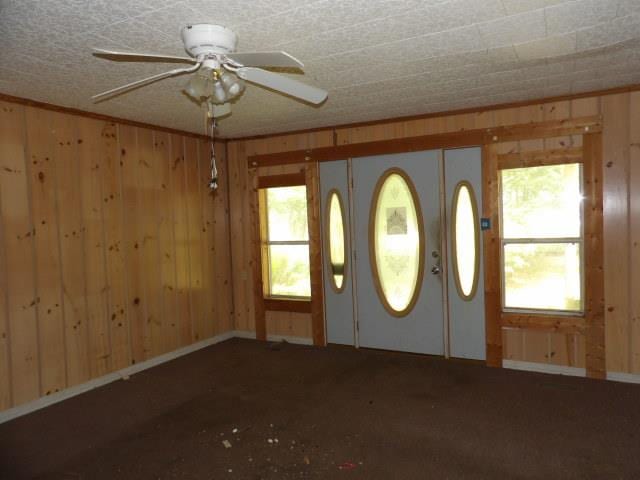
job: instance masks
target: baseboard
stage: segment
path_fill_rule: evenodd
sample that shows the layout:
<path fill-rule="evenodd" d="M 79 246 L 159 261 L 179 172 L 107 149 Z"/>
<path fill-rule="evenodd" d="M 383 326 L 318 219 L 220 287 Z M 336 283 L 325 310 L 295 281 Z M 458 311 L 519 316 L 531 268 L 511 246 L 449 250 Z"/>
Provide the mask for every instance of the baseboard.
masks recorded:
<path fill-rule="evenodd" d="M 607 372 L 607 380 L 620 382 L 640 384 L 640 374 L 636 374 L 619 372 Z"/>
<path fill-rule="evenodd" d="M 89 381 L 37 399 L 27 403 L 0 412 L 0 424 L 54 404 L 126 377 L 161 364 L 234 337 L 235 332 L 231 331 L 198 342 L 133 365 L 112 373 L 93 379 Z"/>
<path fill-rule="evenodd" d="M 276 342 L 285 341 L 289 343 L 295 344 L 306 345 L 313 345 L 313 339 L 306 337 L 297 337 L 293 336 L 281 335 L 267 334 L 267 341 Z M 252 331 L 241 331 L 237 330 L 237 331 L 232 332 L 235 337 L 239 338 L 256 339 L 256 334 Z"/>
<path fill-rule="evenodd" d="M 510 360 L 503 360 L 502 364 L 504 368 L 527 371 L 542 373 L 555 374 L 584 377 L 586 376 L 586 369 L 582 368 L 549 364 Z"/>

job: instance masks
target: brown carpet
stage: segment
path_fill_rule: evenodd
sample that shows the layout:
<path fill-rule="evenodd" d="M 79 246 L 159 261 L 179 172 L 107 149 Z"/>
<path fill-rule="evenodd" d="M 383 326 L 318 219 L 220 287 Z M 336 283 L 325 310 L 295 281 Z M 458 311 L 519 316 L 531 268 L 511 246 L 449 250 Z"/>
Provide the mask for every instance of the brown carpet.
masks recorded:
<path fill-rule="evenodd" d="M 436 358 L 335 347 L 323 349 L 289 345 L 275 345 L 246 340 L 231 340 L 90 392 L 0 426 L 0 479 L 230 479 L 347 478 L 352 479 L 561 478 L 640 479 L 640 385 L 634 385 L 495 369 Z M 228 439 L 231 449 L 222 445 Z"/>

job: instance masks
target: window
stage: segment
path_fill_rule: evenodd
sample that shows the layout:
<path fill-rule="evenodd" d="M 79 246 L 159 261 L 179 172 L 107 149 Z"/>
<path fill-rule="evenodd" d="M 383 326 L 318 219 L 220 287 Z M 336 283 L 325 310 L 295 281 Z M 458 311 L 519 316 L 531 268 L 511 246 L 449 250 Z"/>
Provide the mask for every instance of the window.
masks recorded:
<path fill-rule="evenodd" d="M 478 283 L 480 254 L 479 253 L 480 235 L 478 227 L 478 209 L 474 192 L 471 183 L 463 181 L 456 186 L 453 197 L 452 216 L 452 239 L 454 279 L 458 294 L 463 300 L 470 301 L 475 295 Z"/>
<path fill-rule="evenodd" d="M 330 283 L 334 290 L 338 293 L 343 291 L 345 284 L 346 265 L 345 260 L 345 246 L 346 242 L 345 231 L 345 222 L 344 213 L 341 196 L 336 189 L 330 191 L 328 198 L 328 211 L 326 229 L 328 233 L 328 256 L 330 271 Z"/>
<path fill-rule="evenodd" d="M 424 263 L 424 234 L 420 209 L 416 192 L 411 181 L 404 171 L 393 168 L 386 171 L 379 179 L 374 192 L 370 215 L 369 234 L 370 258 L 374 281 L 378 295 L 384 307 L 390 314 L 398 317 L 406 315 L 412 310 L 420 292 Z"/>
<path fill-rule="evenodd" d="M 303 185 L 267 188 L 260 189 L 261 228 L 264 290 L 266 297 L 279 298 L 297 298 L 306 299 L 310 297 L 310 281 L 309 238 L 307 220 L 307 202 L 306 187 Z"/>
<path fill-rule="evenodd" d="M 503 309 L 546 310 L 561 312 L 582 312 L 584 308 L 583 251 L 582 171 L 579 163 L 501 170 L 501 210 L 503 281 Z"/>

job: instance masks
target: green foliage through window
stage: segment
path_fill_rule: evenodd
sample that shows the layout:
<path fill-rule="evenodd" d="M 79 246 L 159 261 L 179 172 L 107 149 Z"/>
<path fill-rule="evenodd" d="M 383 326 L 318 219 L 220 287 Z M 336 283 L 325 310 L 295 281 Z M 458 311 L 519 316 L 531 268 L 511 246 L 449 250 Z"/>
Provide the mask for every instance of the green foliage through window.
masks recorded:
<path fill-rule="evenodd" d="M 310 280 L 306 186 L 301 186 L 268 188 L 265 196 L 266 204 L 267 236 L 266 240 L 268 260 L 268 287 L 268 296 L 297 297 L 309 298 L 310 294 Z"/>
<path fill-rule="evenodd" d="M 559 165 L 501 170 L 502 251 L 503 265 L 504 297 L 504 308 L 549 310 L 578 312 L 583 310 L 583 268 L 582 253 L 583 245 L 582 222 L 581 164 Z"/>

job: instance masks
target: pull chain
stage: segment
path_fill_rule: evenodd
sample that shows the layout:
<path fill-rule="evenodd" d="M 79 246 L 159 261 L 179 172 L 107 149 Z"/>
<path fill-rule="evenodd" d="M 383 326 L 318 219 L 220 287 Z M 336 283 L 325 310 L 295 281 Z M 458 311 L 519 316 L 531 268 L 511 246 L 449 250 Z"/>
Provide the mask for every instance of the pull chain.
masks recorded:
<path fill-rule="evenodd" d="M 214 139 L 216 124 L 216 119 L 213 117 L 211 117 L 210 124 L 210 156 L 211 178 L 209 183 L 209 187 L 211 191 L 217 190 L 218 186 L 218 174 L 216 164 L 215 152 Z"/>

